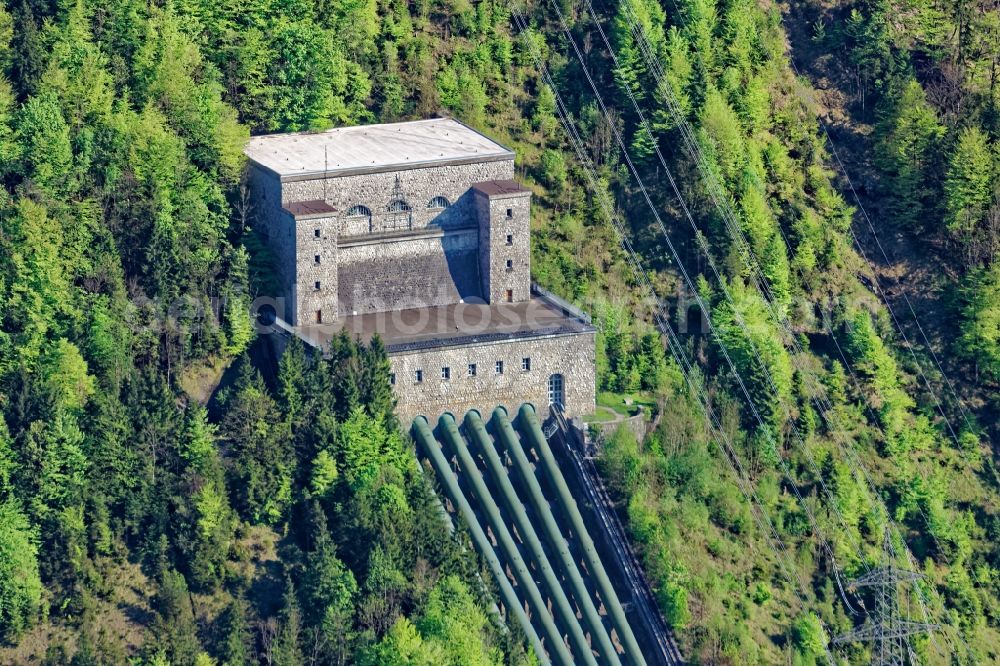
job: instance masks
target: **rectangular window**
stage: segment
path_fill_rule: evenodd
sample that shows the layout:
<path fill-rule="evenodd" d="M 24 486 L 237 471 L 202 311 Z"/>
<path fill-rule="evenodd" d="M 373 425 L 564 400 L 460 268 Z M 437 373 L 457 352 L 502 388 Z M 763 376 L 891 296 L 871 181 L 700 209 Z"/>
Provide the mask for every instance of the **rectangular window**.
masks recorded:
<path fill-rule="evenodd" d="M 511 208 L 507 208 L 506 211 L 506 217 L 509 219 L 513 218 L 513 209 Z"/>
<path fill-rule="evenodd" d="M 468 376 L 473 377 L 477 376 L 477 368 L 476 364 L 473 363 L 468 365 Z"/>
<path fill-rule="evenodd" d="M 450 378 L 450 367 L 445 366 L 441 368 L 441 378 L 445 380 L 449 380 Z"/>
<path fill-rule="evenodd" d="M 522 370 L 526 372 L 531 370 L 531 361 L 530 357 L 523 357 L 522 360 Z"/>
<path fill-rule="evenodd" d="M 390 373 L 389 380 L 390 378 L 390 384 L 394 386 L 396 383 L 396 374 L 394 373 Z"/>
<path fill-rule="evenodd" d="M 314 258 L 314 262 L 315 264 L 319 264 L 321 260 L 320 255 L 315 255 Z"/>
<path fill-rule="evenodd" d="M 511 289 L 507 289 L 506 292 L 505 296 L 506 298 L 506 302 L 511 303 L 513 302 L 513 292 Z"/>
<path fill-rule="evenodd" d="M 319 281 L 315 281 L 314 285 L 314 289 L 318 292 L 321 288 L 321 282 Z"/>
<path fill-rule="evenodd" d="M 506 237 L 506 245 L 510 246 L 513 245 L 513 234 L 507 234 Z"/>
<path fill-rule="evenodd" d="M 504 364 L 502 360 L 497 360 L 495 366 L 495 374 L 502 375 L 504 371 Z"/>
<path fill-rule="evenodd" d="M 317 228 L 317 229 L 314 230 L 314 237 L 316 238 L 320 238 L 321 236 L 321 230 Z"/>
<path fill-rule="evenodd" d="M 423 380 L 423 371 L 419 369 L 415 371 L 415 382 L 420 384 Z"/>
<path fill-rule="evenodd" d="M 316 323 L 322 323 L 322 310 L 316 310 L 315 313 Z"/>
<path fill-rule="evenodd" d="M 507 270 L 513 270 L 513 261 L 509 259 L 507 260 L 506 261 L 506 266 Z"/>

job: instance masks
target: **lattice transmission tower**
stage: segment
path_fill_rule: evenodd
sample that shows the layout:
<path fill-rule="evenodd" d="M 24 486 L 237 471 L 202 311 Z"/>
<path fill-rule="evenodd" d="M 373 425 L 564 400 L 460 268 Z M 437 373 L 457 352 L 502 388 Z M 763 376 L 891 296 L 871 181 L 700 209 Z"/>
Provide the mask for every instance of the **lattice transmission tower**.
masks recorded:
<path fill-rule="evenodd" d="M 901 588 L 915 583 L 924 577 L 919 573 L 896 567 L 889 531 L 887 528 L 883 543 L 883 560 L 887 564 L 872 570 L 851 582 L 848 589 L 870 588 L 873 592 L 875 606 L 867 621 L 859 628 L 833 638 L 832 644 L 836 645 L 863 642 L 872 644 L 872 666 L 914 666 L 919 663 L 908 640 L 913 636 L 929 632 L 938 626 L 933 624 L 908 620 L 901 616 L 899 600 Z"/>

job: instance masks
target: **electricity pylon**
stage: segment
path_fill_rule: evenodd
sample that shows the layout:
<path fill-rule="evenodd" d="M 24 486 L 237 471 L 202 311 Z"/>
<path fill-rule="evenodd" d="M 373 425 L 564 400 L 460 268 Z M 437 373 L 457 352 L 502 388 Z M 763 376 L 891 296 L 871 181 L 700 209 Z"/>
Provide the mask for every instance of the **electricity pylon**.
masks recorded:
<path fill-rule="evenodd" d="M 914 583 L 924 577 L 918 573 L 898 568 L 895 564 L 888 528 L 886 529 L 883 545 L 883 557 L 886 565 L 872 570 L 852 582 L 848 587 L 855 589 L 867 587 L 873 589 L 875 607 L 868 620 L 861 627 L 836 637 L 831 642 L 835 645 L 859 642 L 872 643 L 872 666 L 911 666 L 918 663 L 908 639 L 912 636 L 929 632 L 938 625 L 911 621 L 900 616 L 899 603 L 900 586 Z"/>

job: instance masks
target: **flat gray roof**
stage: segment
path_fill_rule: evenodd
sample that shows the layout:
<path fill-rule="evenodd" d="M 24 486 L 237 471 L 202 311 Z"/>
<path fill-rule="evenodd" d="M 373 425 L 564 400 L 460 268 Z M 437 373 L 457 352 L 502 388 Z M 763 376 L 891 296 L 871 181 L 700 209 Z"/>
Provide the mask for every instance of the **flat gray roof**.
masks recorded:
<path fill-rule="evenodd" d="M 526 193 L 530 193 L 530 190 L 513 180 L 492 180 L 472 184 L 472 188 L 489 198 L 501 198 L 520 195 Z"/>
<path fill-rule="evenodd" d="M 287 133 L 252 137 L 244 150 L 249 159 L 285 179 L 321 176 L 325 174 L 332 176 L 410 168 L 458 162 L 462 163 L 513 159 L 514 152 L 454 119 L 443 118 L 397 123 L 343 127 L 316 133 Z"/>
<path fill-rule="evenodd" d="M 366 342 L 377 332 L 391 354 L 395 354 L 426 349 L 506 341 L 529 338 L 579 334 L 592 332 L 596 329 L 588 323 L 567 313 L 558 304 L 538 295 L 525 302 L 492 304 L 463 303 L 404 310 L 345 316 L 329 325 L 308 325 L 296 329 L 299 336 L 313 346 L 325 349 L 332 338 L 342 330 Z"/>

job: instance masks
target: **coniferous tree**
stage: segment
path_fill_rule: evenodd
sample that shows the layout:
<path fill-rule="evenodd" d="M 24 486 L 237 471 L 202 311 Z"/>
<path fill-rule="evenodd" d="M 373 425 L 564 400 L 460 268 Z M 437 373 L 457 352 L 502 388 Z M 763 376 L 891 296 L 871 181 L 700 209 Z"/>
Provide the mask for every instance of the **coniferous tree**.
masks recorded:
<path fill-rule="evenodd" d="M 222 618 L 222 642 L 218 650 L 220 657 L 220 663 L 224 666 L 238 666 L 250 662 L 251 651 L 250 646 L 251 638 L 248 624 L 246 602 L 237 596 L 227 607 Z"/>
<path fill-rule="evenodd" d="M 12 80 L 21 96 L 25 97 L 34 91 L 45 67 L 45 45 L 33 7 L 29 0 L 21 0 L 11 15 L 14 29 L 10 52 L 10 65 Z"/>
<path fill-rule="evenodd" d="M 293 436 L 297 436 L 306 397 L 306 385 L 307 361 L 303 342 L 294 336 L 289 342 L 279 362 L 278 381 L 278 395 L 283 413 L 289 420 Z"/>
<path fill-rule="evenodd" d="M 336 547 L 330 537 L 321 513 L 313 541 L 313 548 L 306 556 L 301 592 L 306 613 L 305 622 L 316 629 L 323 639 L 322 644 L 326 646 L 323 652 L 327 653 L 334 663 L 343 663 L 352 639 L 352 625 L 358 587 L 353 574 L 336 555 Z"/>
<path fill-rule="evenodd" d="M 876 164 L 884 175 L 881 191 L 889 202 L 889 209 L 895 220 L 901 227 L 918 230 L 936 204 L 933 187 L 934 179 L 929 177 L 943 130 L 920 85 L 914 79 L 899 83 L 893 94 L 886 96 L 878 125 L 879 144 L 874 155 Z"/>
<path fill-rule="evenodd" d="M 189 409 L 181 445 L 181 457 L 188 464 L 181 470 L 179 482 L 181 512 L 187 519 L 177 540 L 185 560 L 185 570 L 194 587 L 210 590 L 221 581 L 233 534 L 234 517 L 227 498 L 223 469 L 217 454 L 215 428 L 207 422 L 207 411 L 198 405 Z"/>
<path fill-rule="evenodd" d="M 388 429 L 393 429 L 396 423 L 393 411 L 395 404 L 395 396 L 389 380 L 390 366 L 385 347 L 377 333 L 362 351 L 362 363 L 360 383 L 360 399 L 374 417 L 382 419 Z"/>
<path fill-rule="evenodd" d="M 295 460 L 287 426 L 260 375 L 245 359 L 231 397 L 226 403 L 226 413 L 221 430 L 231 450 L 233 462 L 231 487 L 234 491 L 235 503 L 246 517 L 254 521 L 272 523 L 279 521 L 290 502 Z"/>
<path fill-rule="evenodd" d="M 295 592 L 294 586 L 290 578 L 285 579 L 285 589 L 282 599 L 282 606 L 278 616 L 278 630 L 271 651 L 271 658 L 275 666 L 300 666 L 305 663 L 300 642 L 302 633 L 302 613 Z"/>
<path fill-rule="evenodd" d="M 159 653 L 165 656 L 169 663 L 193 663 L 200 651 L 193 611 L 186 581 L 180 573 L 168 569 L 161 574 L 156 600 L 156 618 L 153 624 L 154 643 L 149 646 L 153 654 Z"/>
<path fill-rule="evenodd" d="M 962 310 L 961 335 L 957 343 L 960 351 L 974 364 L 979 373 L 993 382 L 1000 381 L 1000 262 L 995 262 L 990 268 L 974 271 L 967 277 L 961 294 L 962 300 Z"/>
<path fill-rule="evenodd" d="M 326 365 L 331 377 L 331 389 L 336 399 L 336 415 L 339 420 L 344 420 L 359 406 L 361 399 L 360 374 L 360 359 L 361 353 L 357 345 L 350 337 L 346 330 L 342 330 L 330 341 L 330 356 L 329 361 Z"/>
<path fill-rule="evenodd" d="M 37 558 L 37 535 L 32 529 L 26 517 L 11 500 L 0 503 L 0 638 L 10 641 L 16 639 L 20 633 L 32 625 L 41 609 L 42 589 Z"/>
<path fill-rule="evenodd" d="M 961 132 L 951 157 L 944 184 L 947 229 L 963 244 L 967 256 L 974 261 L 980 260 L 991 244 L 989 239 L 980 238 L 985 215 L 993 200 L 993 184 L 994 178 L 993 157 L 987 135 L 975 127 L 968 127 Z"/>

